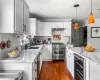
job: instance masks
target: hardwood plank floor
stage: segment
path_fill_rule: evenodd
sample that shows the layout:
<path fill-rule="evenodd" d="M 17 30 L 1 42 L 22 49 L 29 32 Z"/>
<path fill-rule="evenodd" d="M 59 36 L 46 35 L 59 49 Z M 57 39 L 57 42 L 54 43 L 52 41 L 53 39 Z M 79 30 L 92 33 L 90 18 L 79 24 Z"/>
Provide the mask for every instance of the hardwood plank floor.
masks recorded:
<path fill-rule="evenodd" d="M 73 79 L 71 75 L 66 66 L 66 62 L 62 61 L 53 62 L 51 61 L 46 61 L 44 62 L 43 62 L 41 70 L 39 77 L 39 80 L 73 80 Z"/>

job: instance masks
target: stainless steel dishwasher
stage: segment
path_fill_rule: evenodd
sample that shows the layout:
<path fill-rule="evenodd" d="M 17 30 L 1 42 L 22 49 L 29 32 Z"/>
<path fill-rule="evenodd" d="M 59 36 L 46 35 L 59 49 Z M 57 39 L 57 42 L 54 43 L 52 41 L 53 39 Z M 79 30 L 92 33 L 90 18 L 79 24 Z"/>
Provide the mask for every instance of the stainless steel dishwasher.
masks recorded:
<path fill-rule="evenodd" d="M 15 71 L 17 70 L 0 70 L 0 80 L 22 80 L 22 71 L 17 71 L 19 70 Z"/>

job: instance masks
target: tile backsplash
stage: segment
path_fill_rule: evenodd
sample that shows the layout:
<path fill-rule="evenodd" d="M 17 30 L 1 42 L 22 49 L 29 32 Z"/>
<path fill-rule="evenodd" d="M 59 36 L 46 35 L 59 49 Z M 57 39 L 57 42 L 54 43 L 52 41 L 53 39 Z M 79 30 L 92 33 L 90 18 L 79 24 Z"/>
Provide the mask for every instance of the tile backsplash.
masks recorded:
<path fill-rule="evenodd" d="M 0 34 L 0 43 L 2 40 L 2 35 L 3 37 L 3 41 L 5 41 L 5 43 L 8 39 L 11 40 L 12 44 L 13 45 L 9 48 L 5 48 L 4 50 L 0 49 L 0 59 L 4 59 L 7 55 L 7 51 L 9 51 L 13 49 L 15 48 L 13 47 L 20 47 L 20 40 L 21 39 L 17 38 L 17 34 L 10 34 L 6 33 L 8 34 Z"/>

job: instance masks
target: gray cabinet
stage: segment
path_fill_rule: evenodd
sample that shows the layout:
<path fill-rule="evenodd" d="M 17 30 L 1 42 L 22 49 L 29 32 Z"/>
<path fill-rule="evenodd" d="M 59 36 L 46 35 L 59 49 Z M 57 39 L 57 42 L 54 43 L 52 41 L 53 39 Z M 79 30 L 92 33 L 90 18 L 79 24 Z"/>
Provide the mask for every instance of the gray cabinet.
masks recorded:
<path fill-rule="evenodd" d="M 0 33 L 24 33 L 22 32 L 28 30 L 28 25 L 29 19 L 28 21 L 29 15 L 28 6 L 26 6 L 26 4 L 24 0 L 0 0 Z M 24 17 L 23 15 L 24 13 Z"/>
<path fill-rule="evenodd" d="M 79 47 L 84 45 L 84 40 L 83 42 L 84 36 L 84 27 L 81 27 L 78 29 L 76 31 L 72 25 L 71 38 L 71 43 L 74 44 L 74 47 Z"/>

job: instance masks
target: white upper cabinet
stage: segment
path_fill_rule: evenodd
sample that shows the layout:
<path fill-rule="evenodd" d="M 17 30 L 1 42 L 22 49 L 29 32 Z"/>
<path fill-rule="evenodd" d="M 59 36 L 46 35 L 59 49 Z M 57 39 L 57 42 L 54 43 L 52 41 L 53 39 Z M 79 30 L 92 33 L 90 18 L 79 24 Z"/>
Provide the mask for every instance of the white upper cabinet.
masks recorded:
<path fill-rule="evenodd" d="M 65 29 L 64 32 L 64 36 L 71 36 L 71 22 L 42 22 L 38 21 L 37 32 L 36 30 L 37 35 L 35 36 L 52 36 L 52 28 L 64 28 Z"/>
<path fill-rule="evenodd" d="M 64 28 L 65 28 L 64 32 L 64 36 L 71 36 L 71 31 L 72 23 L 70 22 L 66 22 L 68 23 L 64 23 Z"/>
<path fill-rule="evenodd" d="M 27 27 L 28 23 L 27 21 L 24 23 L 24 18 L 26 16 L 23 16 L 24 12 L 24 6 L 25 8 L 24 4 L 27 4 L 22 0 L 0 0 L 0 33 L 23 33 L 23 29 L 24 31 L 23 27 L 24 25 L 22 24 L 25 24 Z M 30 18 L 29 17 L 28 13 L 30 12 L 25 13 L 28 15 L 27 18 L 25 18 L 26 19 Z"/>
<path fill-rule="evenodd" d="M 39 21 L 37 21 L 36 34 L 36 36 L 43 36 L 43 32 L 44 34 L 43 29 L 44 31 L 43 27 L 43 23 Z"/>
<path fill-rule="evenodd" d="M 37 23 L 37 19 L 35 18 L 30 18 L 29 21 L 30 24 L 29 29 L 29 34 L 36 36 L 36 31 Z"/>
<path fill-rule="evenodd" d="M 52 33 L 51 28 L 52 30 L 51 25 L 49 22 L 43 22 L 43 27 L 44 31 L 43 32 L 43 36 L 51 36 Z"/>
<path fill-rule="evenodd" d="M 24 20 L 23 18 L 24 21 L 23 26 L 23 30 L 25 34 L 28 34 L 29 32 L 29 9 L 26 3 L 24 3 Z"/>
<path fill-rule="evenodd" d="M 13 24 L 12 27 L 8 29 L 15 28 L 13 31 L 17 33 L 17 32 L 21 33 L 23 31 L 23 27 L 22 26 L 23 26 L 23 8 L 25 8 L 23 7 L 23 1 L 22 0 L 15 0 L 15 15 L 12 16 L 15 16 L 15 19 L 14 20 L 15 20 L 15 26 Z M 9 16 L 10 14 L 8 15 Z M 8 14 L 6 13 L 6 14 Z M 10 26 L 8 25 L 8 26 Z M 8 18 L 7 18 L 8 19 Z M 5 23 L 6 24 L 6 23 Z M 9 23 L 8 23 L 9 24 Z M 5 27 L 5 26 L 4 26 Z M 12 31 L 11 31 L 12 32 Z"/>

